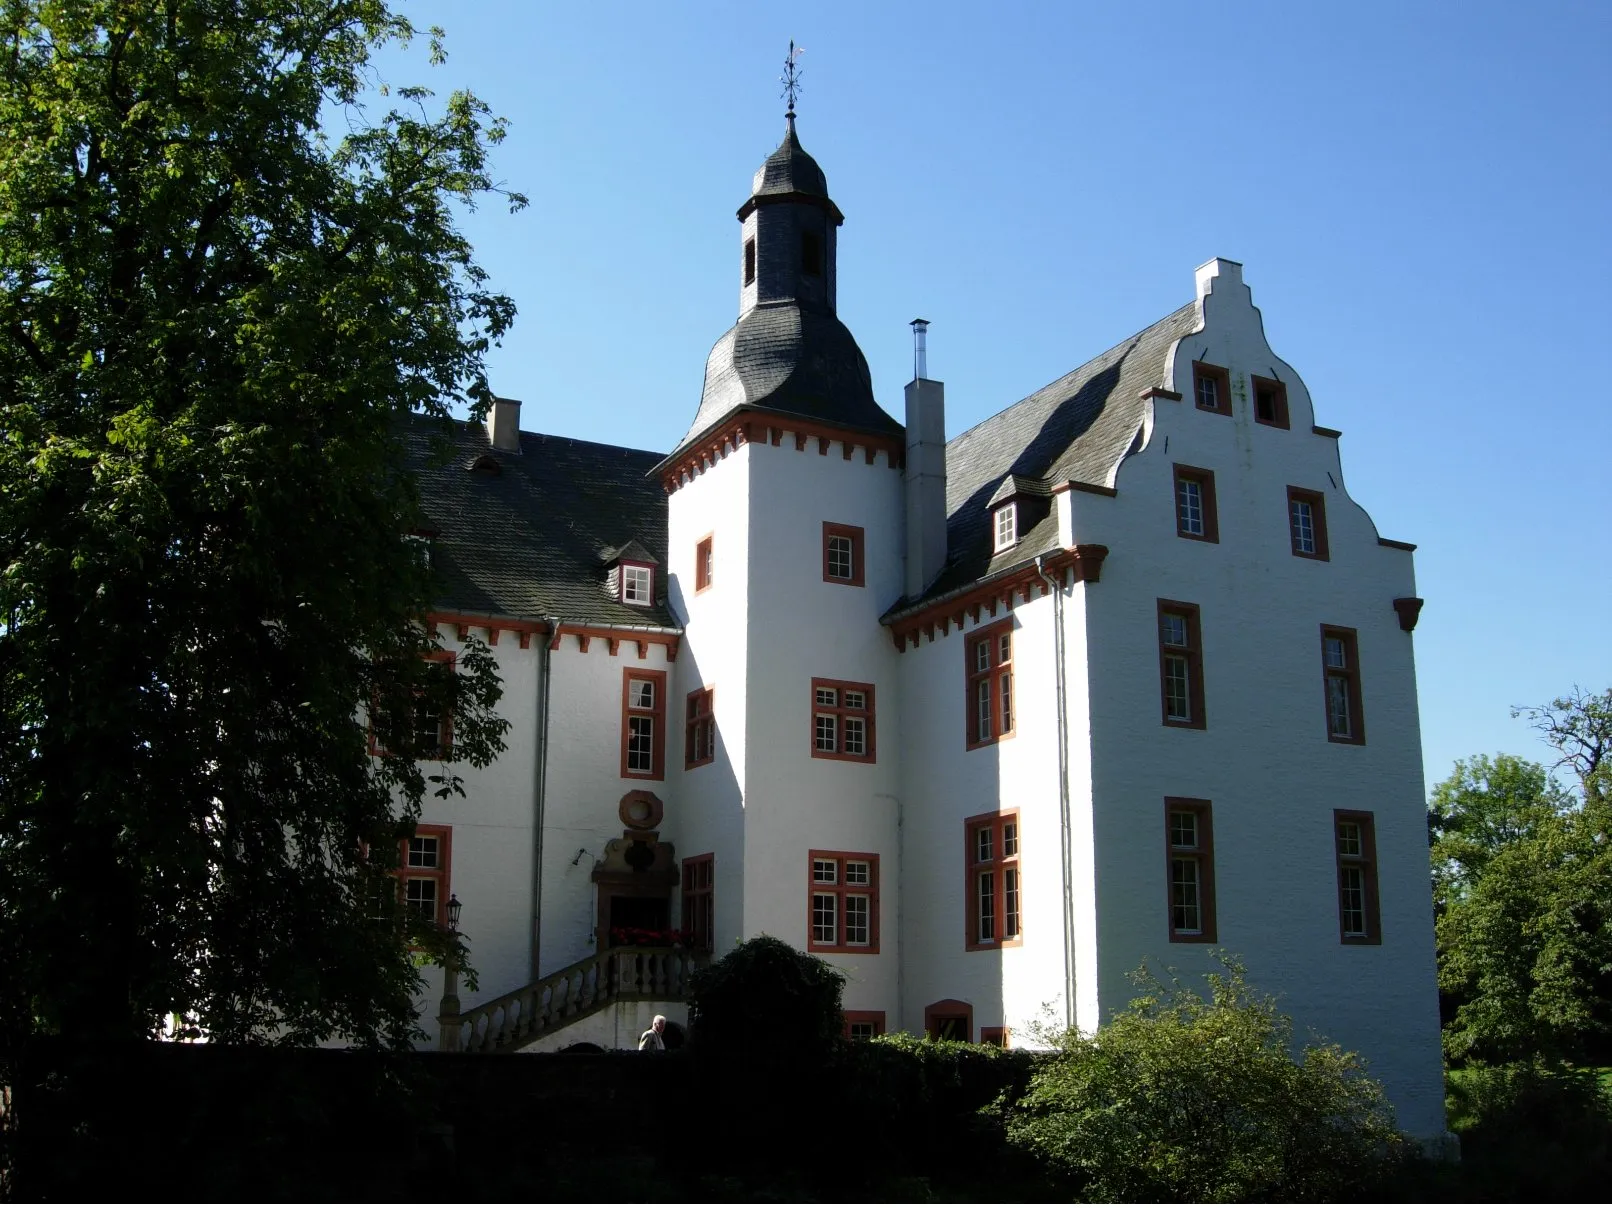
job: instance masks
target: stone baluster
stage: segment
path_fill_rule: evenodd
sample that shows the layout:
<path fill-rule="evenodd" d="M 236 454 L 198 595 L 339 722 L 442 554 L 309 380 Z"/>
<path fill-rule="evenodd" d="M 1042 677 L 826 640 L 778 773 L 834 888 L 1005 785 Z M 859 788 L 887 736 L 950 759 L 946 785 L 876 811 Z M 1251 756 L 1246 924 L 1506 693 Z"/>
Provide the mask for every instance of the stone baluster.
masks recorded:
<path fill-rule="evenodd" d="M 580 1007 L 581 976 L 575 972 L 567 976 L 565 983 L 565 1007 L 564 1014 L 568 1017 L 576 1014 Z"/>

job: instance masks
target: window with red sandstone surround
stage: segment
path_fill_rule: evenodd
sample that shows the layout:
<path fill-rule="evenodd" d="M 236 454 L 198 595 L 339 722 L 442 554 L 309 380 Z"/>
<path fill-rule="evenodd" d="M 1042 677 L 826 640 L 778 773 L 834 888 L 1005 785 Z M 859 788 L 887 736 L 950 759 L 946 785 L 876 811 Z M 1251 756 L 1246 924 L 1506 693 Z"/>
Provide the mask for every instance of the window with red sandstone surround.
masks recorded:
<path fill-rule="evenodd" d="M 417 823 L 414 836 L 400 841 L 400 861 L 396 875 L 400 883 L 399 890 L 409 911 L 417 916 L 434 921 L 440 926 L 446 926 L 446 907 L 450 892 L 449 882 L 451 867 L 451 826 Z"/>
<path fill-rule="evenodd" d="M 1321 630 L 1327 736 L 1331 742 L 1360 745 L 1365 742 L 1357 635 L 1353 628 L 1322 625 Z"/>
<path fill-rule="evenodd" d="M 1324 497 L 1320 492 L 1289 486 L 1287 490 L 1291 551 L 1295 556 L 1324 561 L 1329 560 Z"/>
<path fill-rule="evenodd" d="M 827 582 L 850 586 L 864 586 L 864 529 L 857 526 L 823 522 L 823 580 Z"/>
<path fill-rule="evenodd" d="M 847 1010 L 842 1012 L 844 1023 L 844 1035 L 846 1039 L 855 1040 L 871 1039 L 886 1034 L 886 1019 L 884 1011 L 861 1011 Z"/>
<path fill-rule="evenodd" d="M 637 670 L 629 668 L 623 674 L 621 777 L 660 780 L 664 778 L 666 673 L 652 670 Z"/>
<path fill-rule="evenodd" d="M 933 1040 L 950 1040 L 968 1043 L 973 1039 L 973 1017 L 971 1004 L 958 1000 L 946 999 L 931 1004 L 924 1008 L 924 1026 L 926 1036 Z"/>
<path fill-rule="evenodd" d="M 1254 399 L 1255 420 L 1259 423 L 1283 429 L 1290 428 L 1286 386 L 1279 381 L 1251 375 L 1250 381 Z"/>
<path fill-rule="evenodd" d="M 972 951 L 1012 946 L 1022 943 L 1022 885 L 1019 866 L 1020 843 L 1018 813 L 1000 813 L 975 816 L 965 821 L 966 866 L 968 879 L 966 897 L 968 913 L 966 949 Z"/>
<path fill-rule="evenodd" d="M 1014 731 L 1013 648 L 1013 618 L 1009 618 L 981 627 L 968 635 L 963 644 L 966 662 L 966 748 L 971 749 L 1011 737 Z"/>
<path fill-rule="evenodd" d="M 1340 940 L 1346 944 L 1381 944 L 1381 928 L 1377 886 L 1374 815 L 1368 812 L 1334 810 L 1334 827 L 1338 874 Z"/>
<path fill-rule="evenodd" d="M 713 578 L 713 535 L 707 535 L 697 543 L 695 565 L 696 594 L 710 588 Z"/>
<path fill-rule="evenodd" d="M 407 747 L 397 752 L 421 761 L 447 761 L 452 759 L 452 713 L 432 701 L 443 697 L 441 677 L 451 677 L 455 672 L 455 654 L 451 651 L 435 651 L 424 656 L 426 685 L 421 689 L 378 694 L 371 703 L 368 745 L 369 753 L 377 756 L 391 753 L 377 733 L 377 717 L 385 712 L 383 730 L 394 736 L 401 736 Z"/>
<path fill-rule="evenodd" d="M 979 1043 L 983 1045 L 991 1045 L 1005 1050 L 1009 1048 L 1009 1029 L 1005 1026 L 981 1026 Z"/>
<path fill-rule="evenodd" d="M 873 685 L 815 678 L 811 681 L 813 726 L 811 757 L 872 763 L 876 761 L 874 698 Z"/>
<path fill-rule="evenodd" d="M 1160 599 L 1157 604 L 1163 725 L 1185 728 L 1205 728 L 1201 633 L 1199 625 L 1199 608 L 1194 604 Z"/>
<path fill-rule="evenodd" d="M 685 769 L 691 769 L 714 761 L 714 688 L 706 687 L 688 694 L 686 708 L 685 741 Z"/>
<path fill-rule="evenodd" d="M 1178 537 L 1214 543 L 1218 542 L 1218 522 L 1214 475 L 1212 471 L 1195 467 L 1178 464 L 1174 467 L 1177 525 Z"/>
<path fill-rule="evenodd" d="M 1229 416 L 1232 412 L 1229 374 L 1225 368 L 1201 362 L 1193 362 L 1195 406 L 1200 410 Z"/>
<path fill-rule="evenodd" d="M 879 952 L 878 912 L 879 857 L 871 853 L 812 851 L 809 856 L 808 951 L 825 952 Z"/>
<path fill-rule="evenodd" d="M 1168 924 L 1170 941 L 1176 943 L 1214 943 L 1216 938 L 1213 862 L 1212 806 L 1208 800 L 1167 797 L 1165 801 Z"/>
<path fill-rule="evenodd" d="M 694 947 L 707 952 L 713 950 L 714 928 L 714 854 L 709 853 L 684 859 L 682 866 L 682 929 L 692 934 Z"/>

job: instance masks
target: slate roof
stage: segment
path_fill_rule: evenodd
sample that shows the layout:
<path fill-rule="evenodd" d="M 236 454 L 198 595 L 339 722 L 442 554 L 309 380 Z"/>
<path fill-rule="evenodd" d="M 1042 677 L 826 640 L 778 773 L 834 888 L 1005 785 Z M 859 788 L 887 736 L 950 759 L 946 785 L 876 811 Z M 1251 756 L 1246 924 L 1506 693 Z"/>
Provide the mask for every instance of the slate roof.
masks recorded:
<path fill-rule="evenodd" d="M 1146 388 L 1163 385 L 1164 361 L 1173 343 L 1190 332 L 1196 324 L 1196 304 L 1189 303 L 1068 374 L 949 441 L 946 449 L 948 562 L 934 583 L 917 599 L 902 598 L 885 616 L 918 607 L 1059 548 L 1055 509 L 1029 511 L 1034 526 L 1020 534 L 1019 543 L 997 555 L 992 553 L 991 508 L 1014 489 L 1006 479 L 1041 480 L 1052 486 L 1068 481 L 1111 486 L 1113 471 L 1139 440 L 1146 404 L 1139 396 Z"/>
<path fill-rule="evenodd" d="M 701 402 L 692 425 L 667 461 L 742 408 L 814 420 L 877 435 L 900 435 L 905 429 L 875 402 L 868 364 L 850 331 L 835 315 L 789 302 L 757 304 L 717 341 L 708 357 Z"/>
<path fill-rule="evenodd" d="M 437 604 L 440 610 L 521 619 L 556 617 L 573 624 L 677 626 L 665 602 L 665 575 L 656 574 L 656 605 L 647 609 L 624 604 L 607 596 L 608 561 L 635 543 L 666 564 L 667 497 L 659 482 L 647 476 L 661 454 L 527 432 L 520 433 L 521 455 L 493 450 L 482 425 L 454 420 L 447 432 L 447 461 L 440 460 L 435 437 L 445 430 L 437 422 L 416 418 L 408 425 L 405 437 L 425 512 L 437 533 L 431 544 L 432 563 L 443 579 Z M 499 472 L 469 468 L 482 458 L 491 458 Z"/>
<path fill-rule="evenodd" d="M 797 137 L 793 116 L 790 115 L 784 140 L 757 171 L 753 179 L 752 196 L 762 196 L 795 193 L 828 198 L 826 176 L 813 157 L 805 152 Z"/>

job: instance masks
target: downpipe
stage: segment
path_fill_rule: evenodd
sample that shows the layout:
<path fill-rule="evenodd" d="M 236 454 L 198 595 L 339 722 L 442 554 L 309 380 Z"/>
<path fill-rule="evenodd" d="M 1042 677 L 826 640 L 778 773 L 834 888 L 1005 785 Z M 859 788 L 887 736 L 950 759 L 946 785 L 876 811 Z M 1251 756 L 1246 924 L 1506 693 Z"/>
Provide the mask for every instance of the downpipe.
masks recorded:
<path fill-rule="evenodd" d="M 1069 773 L 1065 630 L 1062 583 L 1054 581 L 1045 571 L 1043 557 L 1038 555 L 1034 561 L 1036 573 L 1051 592 L 1054 604 L 1056 708 L 1059 804 L 1061 833 L 1060 851 L 1062 878 L 1062 917 L 1064 948 L 1064 989 L 1066 1028 L 1072 1029 L 1076 1026 L 1072 854 L 1072 828 L 1069 786 Z"/>
<path fill-rule="evenodd" d="M 548 758 L 552 660 L 552 650 L 557 643 L 561 620 L 557 617 L 546 617 L 542 619 L 549 629 L 541 638 L 539 653 L 539 680 L 536 691 L 537 718 L 536 722 L 533 795 L 534 807 L 534 861 L 529 969 L 529 982 L 536 982 L 541 975 L 541 896 L 543 880 L 544 832 L 546 809 L 546 773 Z"/>

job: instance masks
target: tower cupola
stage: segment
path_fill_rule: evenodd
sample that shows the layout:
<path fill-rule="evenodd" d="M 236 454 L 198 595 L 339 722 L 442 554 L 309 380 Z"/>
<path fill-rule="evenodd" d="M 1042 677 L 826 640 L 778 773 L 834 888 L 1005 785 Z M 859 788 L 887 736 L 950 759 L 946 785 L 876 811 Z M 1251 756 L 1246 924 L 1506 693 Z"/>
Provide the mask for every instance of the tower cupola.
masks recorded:
<path fill-rule="evenodd" d="M 845 217 L 829 196 L 824 171 L 802 147 L 791 110 L 784 139 L 754 174 L 751 195 L 736 212 L 741 225 L 741 317 L 758 305 L 786 301 L 829 313 L 835 312 L 837 232 Z"/>

